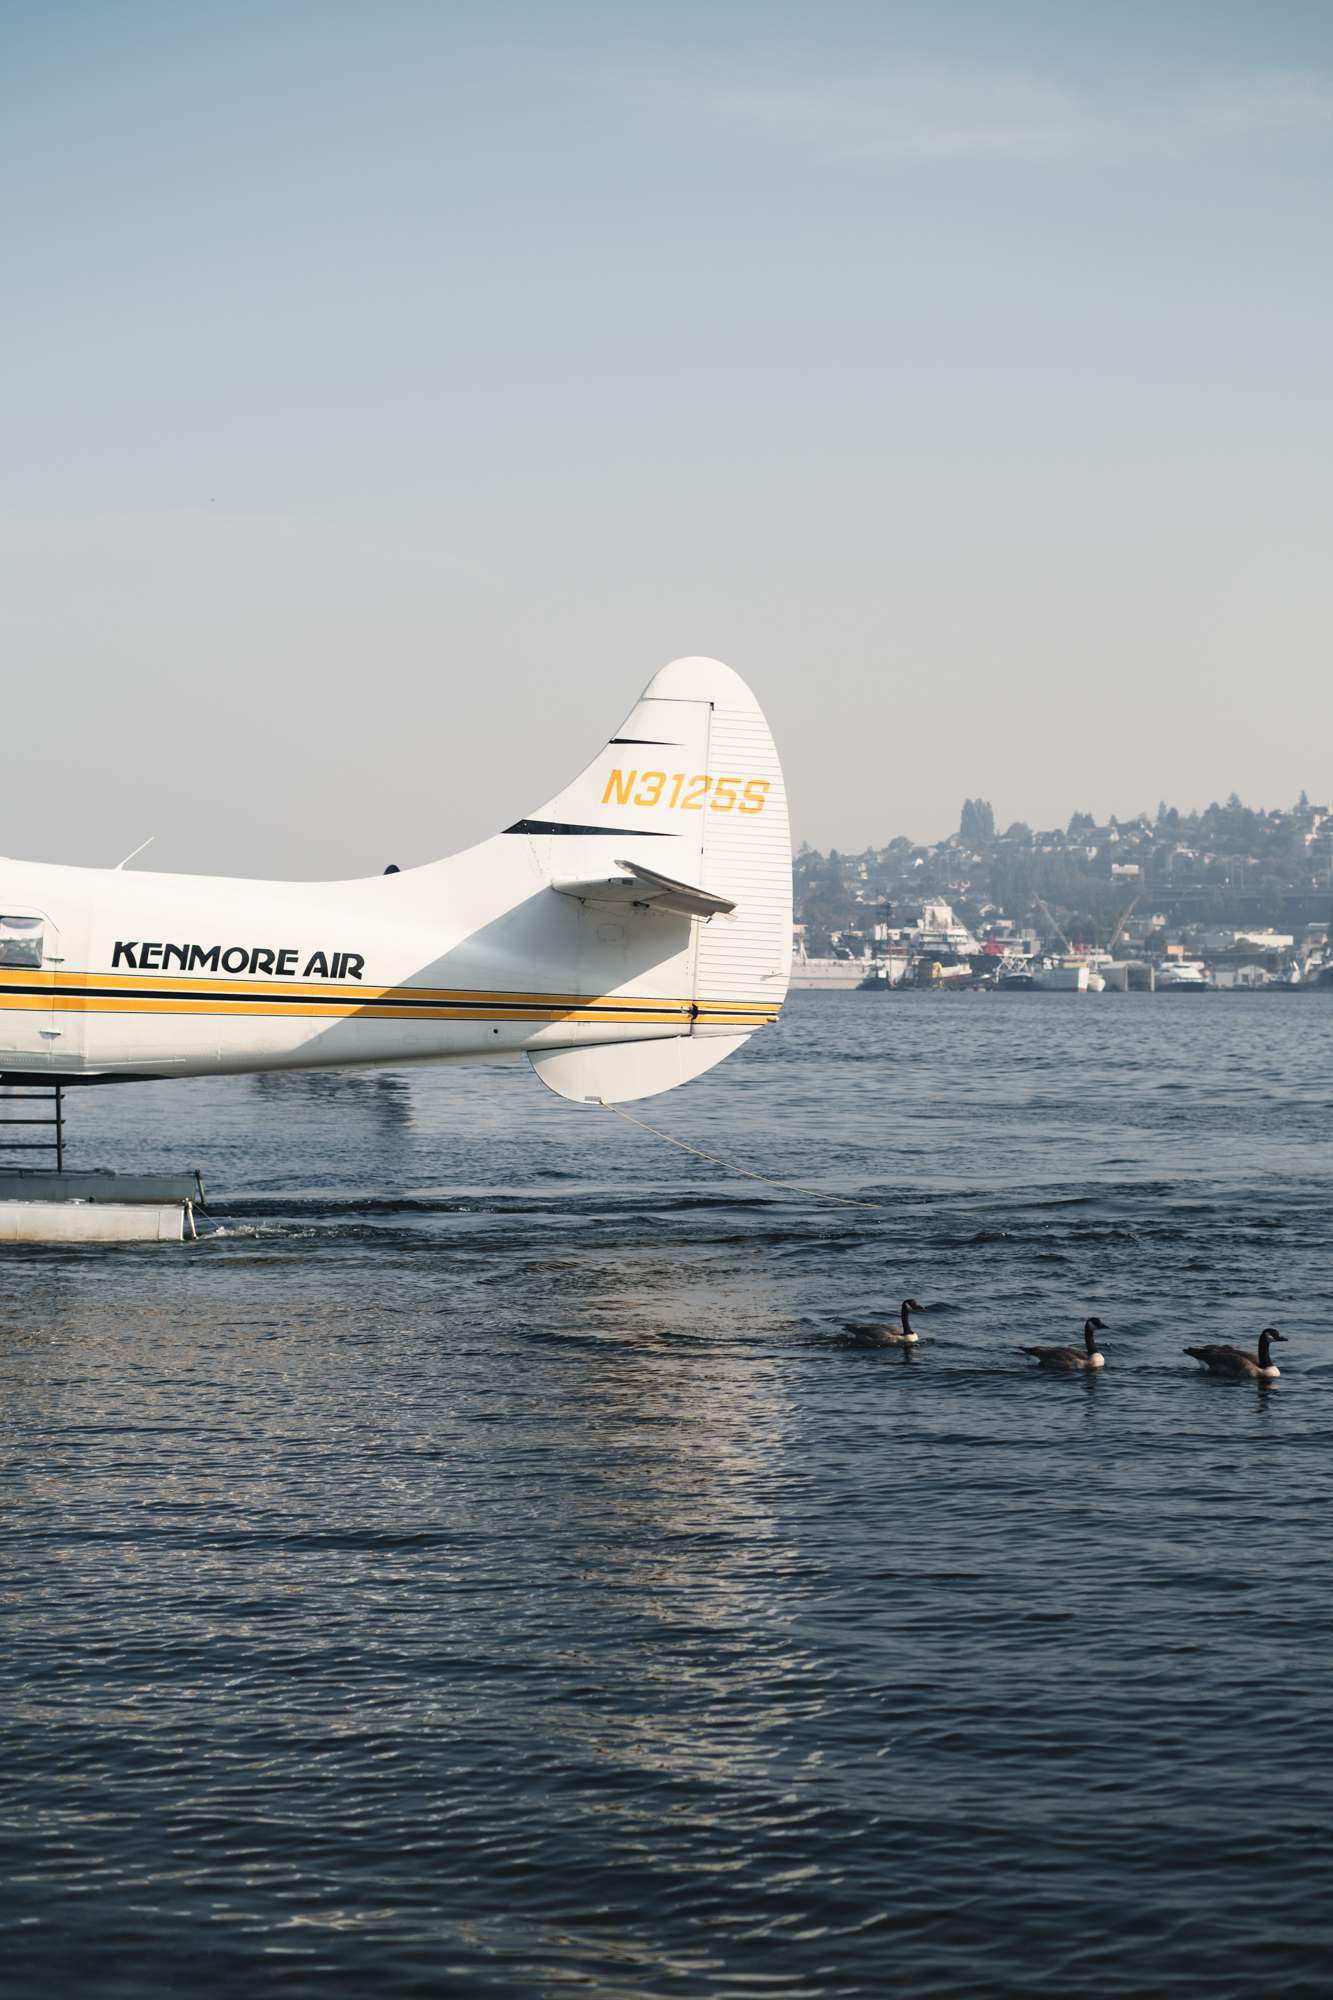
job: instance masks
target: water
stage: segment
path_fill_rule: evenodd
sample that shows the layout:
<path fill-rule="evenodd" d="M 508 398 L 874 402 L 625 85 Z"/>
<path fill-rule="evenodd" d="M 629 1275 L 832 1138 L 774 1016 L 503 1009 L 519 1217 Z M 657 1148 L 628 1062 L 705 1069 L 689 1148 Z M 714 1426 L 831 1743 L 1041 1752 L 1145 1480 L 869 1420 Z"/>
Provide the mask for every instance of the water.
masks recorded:
<path fill-rule="evenodd" d="M 194 1248 L 10 1252 L 0 1266 L 6 1501 L 2 1563 L 4 1992 L 709 1995 L 1325 1995 L 1333 1981 L 1330 1447 L 1333 1431 L 1328 1235 L 1333 1003 L 1327 996 L 794 996 L 780 1026 L 691 1088 L 637 1109 L 670 1132 L 778 1175 L 877 1198 L 882 1210 L 841 1208 L 729 1178 L 600 1112 L 563 1105 L 520 1067 L 143 1087 L 74 1098 L 72 1164 L 207 1169 L 215 1232 Z M 1276 1386 L 1209 1382 L 1179 1352 L 1190 1338 L 1245 1339 L 1273 1320 L 1290 1335 Z M 1102 1378 L 1047 1378 L 1013 1351 L 1019 1340 L 1068 1339 L 1094 1310 L 1110 1324 Z M 915 1357 L 841 1345 L 838 1323 L 912 1293 L 929 1307 Z"/>

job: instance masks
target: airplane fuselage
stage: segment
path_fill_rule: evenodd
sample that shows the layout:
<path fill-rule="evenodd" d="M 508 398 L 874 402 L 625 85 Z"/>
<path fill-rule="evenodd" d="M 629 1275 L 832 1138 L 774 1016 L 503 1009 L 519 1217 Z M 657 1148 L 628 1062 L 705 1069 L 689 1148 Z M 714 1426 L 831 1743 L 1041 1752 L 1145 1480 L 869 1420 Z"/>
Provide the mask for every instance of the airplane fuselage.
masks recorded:
<path fill-rule="evenodd" d="M 467 851 L 421 867 L 340 883 L 289 883 L 0 861 L 0 1077 L 75 1082 L 342 1065 L 475 1060 L 525 1051 L 551 1087 L 575 1096 L 648 1094 L 699 1073 L 778 1013 L 786 988 L 790 954 L 790 848 L 780 766 L 765 721 L 745 684 L 719 662 L 679 661 L 657 674 L 625 725 L 582 775 L 540 811 Z M 689 1040 L 692 1054 L 601 1058 L 601 1068 L 550 1060 L 550 1053 Z"/>
<path fill-rule="evenodd" d="M 497 866 L 514 875 L 512 907 L 481 923 L 457 857 L 445 896 L 435 867 L 334 884 L 292 884 L 0 863 L 0 960 L 38 957 L 40 963 L 0 963 L 0 1072 L 57 1075 L 64 1080 L 198 1074 L 295 1066 L 477 1059 L 584 1041 L 756 1027 L 776 1016 L 776 1001 L 696 1001 L 688 990 L 673 992 L 633 948 L 649 927 L 685 928 L 645 912 L 628 922 L 609 912 L 591 970 L 585 906 L 550 891 L 549 874 L 525 851 L 488 857 L 484 872 L 493 889 Z"/>

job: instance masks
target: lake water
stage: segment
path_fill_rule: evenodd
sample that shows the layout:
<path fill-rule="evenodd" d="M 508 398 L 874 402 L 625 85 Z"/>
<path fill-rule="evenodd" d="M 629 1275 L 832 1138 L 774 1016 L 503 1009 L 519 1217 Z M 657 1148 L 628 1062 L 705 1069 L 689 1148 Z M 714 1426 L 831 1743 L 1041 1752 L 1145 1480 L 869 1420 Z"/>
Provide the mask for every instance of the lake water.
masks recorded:
<path fill-rule="evenodd" d="M 0 1261 L 5 1490 L 2 1813 L 5 1994 L 1022 1995 L 1326 1995 L 1333 1986 L 1333 1273 L 1329 1253 L 1333 996 L 794 995 L 780 1023 L 713 1074 L 635 1114 L 760 1171 L 883 1204 L 848 1208 L 737 1179 L 613 1118 L 551 1097 L 524 1066 L 130 1087 L 71 1096 L 70 1165 L 204 1169 L 215 1211 L 197 1247 L 7 1253 Z M 1252 1343 L 1269 1321 L 1291 1336 L 1274 1386 L 1208 1381 L 1179 1350 L 1200 1337 Z M 1087 1313 L 1108 1321 L 1102 1377 L 1049 1378 L 1014 1351 L 1020 1341 L 1076 1338 Z M 840 1322 L 914 1294 L 927 1308 L 912 1357 L 843 1344 Z"/>

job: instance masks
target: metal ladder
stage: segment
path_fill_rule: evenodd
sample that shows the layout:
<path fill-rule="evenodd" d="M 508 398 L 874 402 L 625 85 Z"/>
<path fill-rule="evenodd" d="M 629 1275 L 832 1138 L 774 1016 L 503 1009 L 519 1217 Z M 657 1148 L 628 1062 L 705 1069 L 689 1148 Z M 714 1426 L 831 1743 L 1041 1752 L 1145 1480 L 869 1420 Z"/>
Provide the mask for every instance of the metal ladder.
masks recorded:
<path fill-rule="evenodd" d="M 64 1133 L 63 1088 L 60 1084 L 25 1084 L 0 1083 L 0 1154 L 31 1151 L 54 1153 L 56 1173 L 64 1171 Z M 8 1135 L 10 1128 L 40 1128 L 55 1135 L 51 1137 L 11 1139 Z M 27 1104 L 45 1104 L 50 1116 L 26 1115 Z M 19 1106 L 19 1115 L 13 1115 L 9 1108 L 15 1105 Z"/>

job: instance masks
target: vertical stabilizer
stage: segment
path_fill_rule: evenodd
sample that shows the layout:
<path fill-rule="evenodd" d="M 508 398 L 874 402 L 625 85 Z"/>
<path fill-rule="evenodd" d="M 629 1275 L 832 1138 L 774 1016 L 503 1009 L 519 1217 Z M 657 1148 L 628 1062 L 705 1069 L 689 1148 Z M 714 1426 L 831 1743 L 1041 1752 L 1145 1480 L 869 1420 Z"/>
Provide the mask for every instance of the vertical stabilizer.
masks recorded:
<path fill-rule="evenodd" d="M 608 875 L 629 864 L 705 891 L 705 897 L 735 907 L 691 918 L 685 898 L 644 915 L 657 976 L 686 1007 L 687 1018 L 675 1033 L 737 1046 L 745 1033 L 775 1017 L 786 994 L 791 962 L 791 851 L 785 787 L 774 741 L 754 695 L 732 668 L 710 658 L 675 660 L 656 674 L 622 727 L 580 777 L 518 828 L 542 846 L 553 876 L 591 877 L 609 855 Z M 618 1054 L 608 1038 L 604 1056 L 606 1089 L 596 1089 L 598 1050 L 582 1049 L 578 1065 L 532 1060 L 550 1086 L 581 1098 L 649 1095 L 699 1073 L 719 1057 L 653 1065 Z M 590 906 L 582 967 L 598 991 L 612 991 L 626 956 L 616 928 Z"/>

